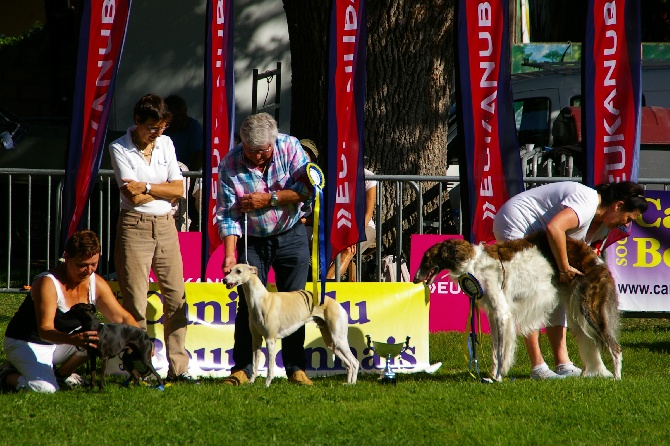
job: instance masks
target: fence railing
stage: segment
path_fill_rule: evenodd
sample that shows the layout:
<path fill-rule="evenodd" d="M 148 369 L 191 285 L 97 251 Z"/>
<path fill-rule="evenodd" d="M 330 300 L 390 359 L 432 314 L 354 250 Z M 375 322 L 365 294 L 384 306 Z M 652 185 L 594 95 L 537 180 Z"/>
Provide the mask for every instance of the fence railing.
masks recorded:
<path fill-rule="evenodd" d="M 0 250 L 0 292 L 24 292 L 34 276 L 54 265 L 61 253 L 59 242 L 62 209 L 61 204 L 64 170 L 0 169 Z M 357 277 L 366 280 L 378 280 L 382 275 L 382 256 L 395 255 L 397 259 L 408 258 L 408 234 L 430 234 L 461 233 L 460 214 L 459 176 L 374 175 L 367 178 L 378 181 L 375 217 L 377 232 L 377 242 L 373 252 L 366 255 L 358 250 L 355 259 Z M 112 253 L 119 208 L 119 193 L 111 170 L 101 170 L 83 216 L 86 226 L 95 231 L 101 239 L 102 251 L 98 272 L 104 276 L 114 272 Z M 181 201 L 176 215 L 180 229 L 190 217 L 190 230 L 200 230 L 202 221 L 199 213 L 195 211 L 193 200 Z M 575 179 L 567 177 L 524 177 L 524 183 L 535 185 Z M 640 180 L 647 188 L 670 189 L 670 179 L 650 178 Z M 201 177 L 201 171 L 188 171 L 183 174 L 188 179 Z M 401 262 L 397 261 L 396 277 L 400 277 Z"/>

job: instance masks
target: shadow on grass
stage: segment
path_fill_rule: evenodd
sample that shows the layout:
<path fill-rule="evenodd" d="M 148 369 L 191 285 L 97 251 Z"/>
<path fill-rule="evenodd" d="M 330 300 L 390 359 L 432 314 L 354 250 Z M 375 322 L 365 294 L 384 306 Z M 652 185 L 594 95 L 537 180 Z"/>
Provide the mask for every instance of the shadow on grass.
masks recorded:
<path fill-rule="evenodd" d="M 639 342 L 632 342 L 622 343 L 622 349 L 630 348 L 634 349 L 643 350 L 653 353 L 664 354 L 670 352 L 670 341 L 643 341 Z"/>

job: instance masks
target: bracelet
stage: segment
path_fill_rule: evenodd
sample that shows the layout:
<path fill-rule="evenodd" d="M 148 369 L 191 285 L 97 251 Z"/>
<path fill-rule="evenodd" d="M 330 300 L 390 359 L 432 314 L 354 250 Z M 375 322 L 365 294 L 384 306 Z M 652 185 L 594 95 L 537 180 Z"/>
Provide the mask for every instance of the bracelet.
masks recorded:
<path fill-rule="evenodd" d="M 569 272 L 569 270 L 565 270 L 567 271 L 560 271 L 561 276 L 563 274 L 568 274 Z"/>

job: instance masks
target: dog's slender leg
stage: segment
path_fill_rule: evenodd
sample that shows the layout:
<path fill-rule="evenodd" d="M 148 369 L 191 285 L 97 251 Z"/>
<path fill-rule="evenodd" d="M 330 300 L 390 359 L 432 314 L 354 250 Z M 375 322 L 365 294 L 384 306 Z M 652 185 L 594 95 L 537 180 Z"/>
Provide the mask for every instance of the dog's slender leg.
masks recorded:
<path fill-rule="evenodd" d="M 348 339 L 348 315 L 338 302 L 329 300 L 324 311 L 324 323 L 318 325 L 325 343 L 342 362 L 347 370 L 347 384 L 356 384 L 359 366 L 359 362 L 351 351 Z"/>
<path fill-rule="evenodd" d="M 353 354 L 348 343 L 349 342 L 339 342 L 335 345 L 334 352 L 342 361 L 347 369 L 347 384 L 356 384 L 359 367 L 359 362 Z"/>
<path fill-rule="evenodd" d="M 89 356 L 90 379 L 91 381 L 89 385 L 91 390 L 92 389 L 93 389 L 95 385 L 96 379 L 96 362 L 97 357 L 95 352 L 89 350 L 88 354 Z"/>
<path fill-rule="evenodd" d="M 492 378 L 497 381 L 501 381 L 502 379 L 501 365 L 499 362 L 500 342 L 498 324 L 495 316 L 487 315 L 489 320 L 491 343 L 492 365 L 491 374 Z"/>
<path fill-rule="evenodd" d="M 252 385 L 254 382 L 258 375 L 258 371 L 260 363 L 262 356 L 262 349 L 261 351 L 262 343 L 262 338 L 261 334 L 257 332 L 252 328 L 251 332 L 252 336 L 252 356 L 253 354 L 252 363 L 252 374 L 249 381 Z"/>
<path fill-rule="evenodd" d="M 618 350 L 610 348 L 610 353 L 613 359 L 614 377 L 617 381 L 621 379 L 622 362 L 622 352 L 620 347 L 617 343 Z"/>
<path fill-rule="evenodd" d="M 584 327 L 581 322 L 587 326 L 587 322 L 582 317 L 580 322 L 579 322 L 572 317 L 572 310 L 569 317 L 569 328 L 575 338 L 579 350 L 579 354 L 583 364 L 582 376 L 589 377 L 613 377 L 612 373 L 607 370 L 602 360 L 601 354 L 596 341 L 591 335 L 596 335 L 595 333 L 587 334 L 585 328 L 588 330 L 590 327 Z"/>
<path fill-rule="evenodd" d="M 516 336 L 516 330 L 512 315 L 510 314 L 505 318 L 503 323 L 498 322 L 498 335 L 502 340 L 498 353 L 499 357 L 499 373 L 501 378 L 508 373 L 514 363 L 517 337 Z"/>
<path fill-rule="evenodd" d="M 107 357 L 102 357 L 101 365 L 100 378 L 100 382 L 99 389 L 102 391 L 104 388 L 104 380 L 105 378 L 106 370 L 108 359 Z"/>
<path fill-rule="evenodd" d="M 267 359 L 268 363 L 267 372 L 266 383 L 265 381 L 266 387 L 269 387 L 274 377 L 275 359 L 275 351 L 276 339 L 272 338 L 268 338 L 266 341 L 267 353 L 268 357 Z M 262 358 L 262 350 L 258 349 L 258 355 Z"/>
<path fill-rule="evenodd" d="M 326 324 L 319 327 L 326 344 L 341 361 L 347 370 L 347 384 L 356 384 L 357 376 L 359 366 L 359 362 L 352 353 L 347 338 L 347 325 L 345 324 L 343 328 L 336 324 L 338 332 L 331 332 Z"/>

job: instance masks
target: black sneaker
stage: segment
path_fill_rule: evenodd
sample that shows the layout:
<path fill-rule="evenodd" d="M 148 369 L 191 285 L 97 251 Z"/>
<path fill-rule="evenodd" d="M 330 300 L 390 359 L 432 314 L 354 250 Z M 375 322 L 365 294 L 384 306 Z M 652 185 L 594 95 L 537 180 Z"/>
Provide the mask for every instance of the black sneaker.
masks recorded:
<path fill-rule="evenodd" d="M 182 373 L 182 374 L 175 376 L 168 375 L 165 381 L 169 383 L 185 383 L 199 385 L 201 384 L 199 380 L 192 376 L 187 372 Z"/>
<path fill-rule="evenodd" d="M 0 366 L 0 391 L 5 392 L 9 392 L 14 391 L 17 389 L 8 387 L 6 383 L 6 377 L 11 374 L 19 372 L 9 361 L 4 361 Z"/>

